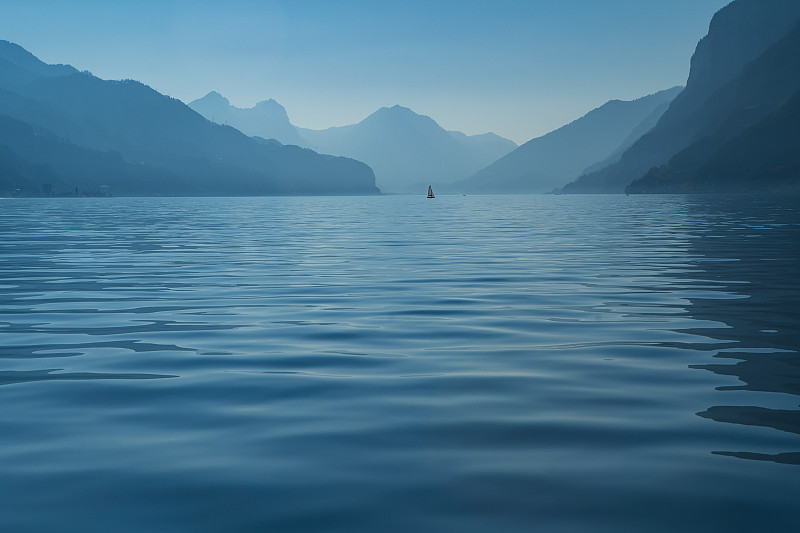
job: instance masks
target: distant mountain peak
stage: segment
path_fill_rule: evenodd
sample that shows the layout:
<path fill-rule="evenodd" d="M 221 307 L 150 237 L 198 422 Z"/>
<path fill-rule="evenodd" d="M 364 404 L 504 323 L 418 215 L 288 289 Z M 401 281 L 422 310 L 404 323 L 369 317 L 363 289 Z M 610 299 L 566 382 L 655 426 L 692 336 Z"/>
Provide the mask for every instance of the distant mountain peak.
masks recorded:
<path fill-rule="evenodd" d="M 215 91 L 211 91 L 198 101 L 205 101 L 211 103 L 217 103 L 221 104 L 230 105 L 229 100 L 219 93 Z"/>
<path fill-rule="evenodd" d="M 213 105 L 222 108 L 226 108 L 233 111 L 247 111 L 249 110 L 266 111 L 271 114 L 286 115 L 285 108 L 278 102 L 271 98 L 259 102 L 250 108 L 240 108 L 232 104 L 227 98 L 217 91 L 211 91 L 203 97 L 189 104 L 191 106 L 197 105 L 204 106 Z"/>
<path fill-rule="evenodd" d="M 288 126 L 291 123 L 285 107 L 273 99 L 272 98 L 258 102 L 251 110 L 257 115 L 263 117 L 268 117 L 281 122 Z"/>
<path fill-rule="evenodd" d="M 266 106 L 275 107 L 275 106 L 283 108 L 283 106 L 273 99 L 269 98 L 270 99 L 263 100 L 257 103 L 254 107 Z"/>
<path fill-rule="evenodd" d="M 517 145 L 513 141 L 509 140 L 494 132 L 486 132 L 484 133 L 467 136 L 476 139 L 490 139 L 505 142 L 516 147 Z"/>
<path fill-rule="evenodd" d="M 291 123 L 285 108 L 272 98 L 261 101 L 249 108 L 240 108 L 232 105 L 229 100 L 216 91 L 211 91 L 204 97 L 187 104 L 207 119 L 217 123 L 229 125 L 251 136 L 257 136 L 266 139 L 274 139 L 285 145 L 292 145 L 307 146 L 305 140 L 298 134 L 297 130 Z"/>
<path fill-rule="evenodd" d="M 399 105 L 395 105 L 390 107 L 382 107 L 376 111 L 373 115 L 410 116 L 421 116 L 409 108 Z"/>
<path fill-rule="evenodd" d="M 257 110 L 267 110 L 273 113 L 277 112 L 278 113 L 283 115 L 287 114 L 284 106 L 275 100 L 271 98 L 270 99 L 264 100 L 257 103 L 255 105 L 252 109 Z"/>
<path fill-rule="evenodd" d="M 414 125 L 419 126 L 423 125 L 428 128 L 440 128 L 437 122 L 432 118 L 426 115 L 422 115 L 417 113 L 411 109 L 400 105 L 395 105 L 391 107 L 382 107 L 363 120 L 360 124 L 382 124 L 386 126 L 404 124 L 408 126 Z"/>

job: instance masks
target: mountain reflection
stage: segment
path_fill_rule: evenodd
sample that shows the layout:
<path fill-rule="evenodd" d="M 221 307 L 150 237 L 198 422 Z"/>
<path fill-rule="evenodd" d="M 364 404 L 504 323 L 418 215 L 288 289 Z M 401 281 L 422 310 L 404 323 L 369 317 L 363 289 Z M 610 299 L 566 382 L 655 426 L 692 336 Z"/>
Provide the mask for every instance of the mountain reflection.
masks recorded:
<path fill-rule="evenodd" d="M 780 200 L 737 197 L 694 197 L 688 199 L 690 211 L 698 220 L 692 231 L 692 249 L 701 272 L 699 278 L 719 285 L 722 289 L 739 297 L 720 299 L 693 298 L 689 310 L 694 318 L 724 323 L 730 327 L 696 329 L 695 333 L 724 342 L 714 347 L 720 351 L 713 357 L 726 360 L 719 363 L 693 366 L 719 375 L 736 377 L 744 384 L 717 389 L 800 395 L 800 279 L 800 197 Z M 800 435 L 800 410 L 771 408 L 749 405 L 711 406 L 697 415 L 720 422 L 764 427 Z M 800 465 L 800 452 L 766 454 L 747 451 L 716 451 L 712 453 L 748 459 Z"/>

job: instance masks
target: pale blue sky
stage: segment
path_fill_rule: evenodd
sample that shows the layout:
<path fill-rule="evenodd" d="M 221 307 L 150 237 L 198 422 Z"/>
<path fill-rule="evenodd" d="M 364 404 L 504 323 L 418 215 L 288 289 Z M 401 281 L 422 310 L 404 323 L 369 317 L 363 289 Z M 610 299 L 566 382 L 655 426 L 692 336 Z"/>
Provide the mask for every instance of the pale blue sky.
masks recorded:
<path fill-rule="evenodd" d="M 134 78 L 187 103 L 215 89 L 242 108 L 271 97 L 284 105 L 295 125 L 318 128 L 357 122 L 381 106 L 403 105 L 435 118 L 442 126 L 471 134 L 493 131 L 521 143 L 558 127 L 612 98 L 630 99 L 686 82 L 691 55 L 698 40 L 706 33 L 711 16 L 730 0 L 503 0 L 481 1 L 407 0 L 403 2 L 295 0 L 214 0 L 210 1 L 166 0 L 1 0 L 0 5 L 0 38 L 18 43 L 49 63 L 68 63 L 107 79 Z"/>

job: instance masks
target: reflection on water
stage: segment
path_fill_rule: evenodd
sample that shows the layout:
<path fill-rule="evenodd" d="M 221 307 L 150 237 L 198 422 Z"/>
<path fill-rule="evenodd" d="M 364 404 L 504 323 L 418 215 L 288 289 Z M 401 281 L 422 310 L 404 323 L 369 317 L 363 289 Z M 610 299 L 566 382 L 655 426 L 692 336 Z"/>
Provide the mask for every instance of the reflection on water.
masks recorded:
<path fill-rule="evenodd" d="M 177 376 L 162 376 L 150 374 L 112 374 L 90 373 L 68 373 L 60 372 L 59 369 L 48 369 L 50 370 L 32 371 L 12 371 L 0 372 L 0 386 L 19 383 L 54 380 L 89 380 L 118 379 L 122 380 L 135 379 L 153 379 L 175 377 Z"/>
<path fill-rule="evenodd" d="M 724 342 L 714 357 L 731 362 L 692 366 L 726 376 L 736 376 L 742 385 L 720 386 L 720 390 L 739 390 L 800 396 L 800 257 L 800 199 L 777 200 L 768 198 L 700 197 L 687 199 L 691 212 L 705 220 L 691 240 L 692 251 L 697 254 L 703 276 L 741 297 L 737 299 L 693 299 L 689 310 L 694 318 L 724 323 L 728 328 L 696 329 L 696 333 Z M 716 405 L 698 414 L 703 417 L 721 422 L 764 427 L 800 435 L 800 410 L 763 407 L 756 405 Z M 715 451 L 714 453 L 749 459 L 765 460 L 800 465 L 800 452 L 760 453 L 749 451 Z"/>
<path fill-rule="evenodd" d="M 0 529 L 17 532 L 156 531 L 540 531 L 556 532 L 797 530 L 798 384 L 798 209 L 794 201 L 701 197 L 558 196 L 399 198 L 364 198 L 86 199 L 0 200 L 0 403 Z"/>

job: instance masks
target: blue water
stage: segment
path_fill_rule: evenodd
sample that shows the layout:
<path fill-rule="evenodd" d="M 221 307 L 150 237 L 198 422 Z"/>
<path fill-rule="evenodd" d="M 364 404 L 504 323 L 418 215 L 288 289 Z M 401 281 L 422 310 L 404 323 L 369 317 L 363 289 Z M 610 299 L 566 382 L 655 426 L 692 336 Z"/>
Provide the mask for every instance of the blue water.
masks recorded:
<path fill-rule="evenodd" d="M 541 196 L 515 197 L 438 197 L 151 199 L 0 199 L 0 530 L 12 532 L 269 531 L 479 532 L 729 531 L 796 531 L 800 524 L 800 280 L 800 200 L 723 197 Z"/>

